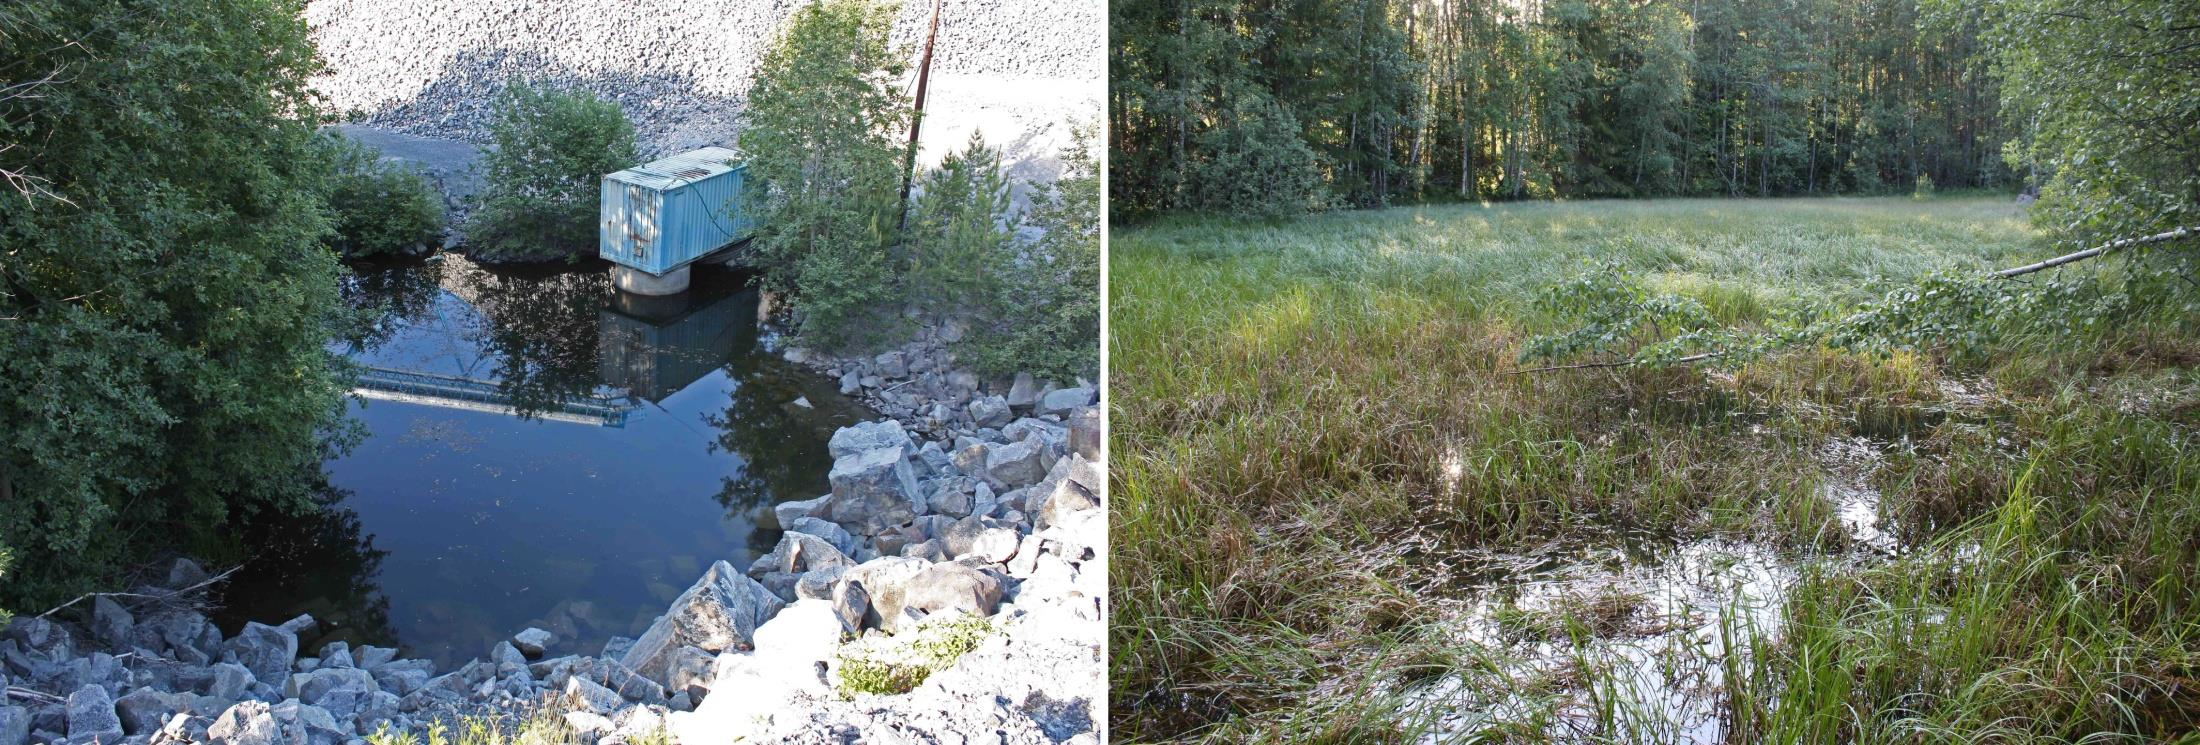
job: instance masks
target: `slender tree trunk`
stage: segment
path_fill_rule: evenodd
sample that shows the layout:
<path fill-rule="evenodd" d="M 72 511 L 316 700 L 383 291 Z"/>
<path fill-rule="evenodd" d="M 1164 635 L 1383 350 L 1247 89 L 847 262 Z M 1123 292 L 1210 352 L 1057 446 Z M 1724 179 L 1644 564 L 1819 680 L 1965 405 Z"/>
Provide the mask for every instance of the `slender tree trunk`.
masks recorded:
<path fill-rule="evenodd" d="M 901 189 L 899 217 L 896 231 L 906 228 L 909 196 L 912 186 L 918 149 L 918 143 L 927 95 L 929 70 L 933 57 L 934 43 L 944 0 L 934 0 L 933 11 L 920 62 L 914 98 L 914 113 L 911 124 L 905 164 L 904 182 Z"/>

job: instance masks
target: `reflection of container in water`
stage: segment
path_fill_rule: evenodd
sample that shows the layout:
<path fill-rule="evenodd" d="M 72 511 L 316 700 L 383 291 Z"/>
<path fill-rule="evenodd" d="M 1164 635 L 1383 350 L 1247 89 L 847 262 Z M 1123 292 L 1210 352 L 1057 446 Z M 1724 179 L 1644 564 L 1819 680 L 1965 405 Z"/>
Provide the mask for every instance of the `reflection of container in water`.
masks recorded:
<path fill-rule="evenodd" d="M 745 167 L 737 163 L 738 153 L 728 148 L 706 147 L 610 174 L 602 179 L 599 251 L 601 257 L 618 265 L 614 270 L 615 284 L 624 292 L 651 295 L 669 295 L 685 291 L 690 283 L 688 266 L 746 237 L 753 226 L 737 204 L 745 178 Z"/>
<path fill-rule="evenodd" d="M 626 389 L 632 395 L 656 402 L 724 366 L 733 349 L 752 340 L 755 326 L 740 319 L 743 300 L 755 298 L 750 293 L 734 293 L 707 300 L 690 301 L 689 297 L 651 298 L 639 303 L 628 303 L 624 295 L 613 307 L 599 311 L 599 376 L 605 385 Z"/>

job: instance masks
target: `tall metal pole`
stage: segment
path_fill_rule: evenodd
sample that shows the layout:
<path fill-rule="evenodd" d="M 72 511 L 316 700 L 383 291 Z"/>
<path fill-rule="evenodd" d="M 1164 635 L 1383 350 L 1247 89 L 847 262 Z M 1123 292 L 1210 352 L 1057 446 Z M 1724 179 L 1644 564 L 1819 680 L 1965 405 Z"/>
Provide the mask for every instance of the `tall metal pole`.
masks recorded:
<path fill-rule="evenodd" d="M 904 183 L 901 189 L 899 218 L 896 230 L 906 229 L 909 195 L 912 188 L 915 164 L 918 151 L 918 140 L 926 102 L 929 72 L 937 30 L 944 0 L 934 0 L 934 7 L 919 67 L 914 100 L 915 110 L 911 126 L 905 163 Z"/>

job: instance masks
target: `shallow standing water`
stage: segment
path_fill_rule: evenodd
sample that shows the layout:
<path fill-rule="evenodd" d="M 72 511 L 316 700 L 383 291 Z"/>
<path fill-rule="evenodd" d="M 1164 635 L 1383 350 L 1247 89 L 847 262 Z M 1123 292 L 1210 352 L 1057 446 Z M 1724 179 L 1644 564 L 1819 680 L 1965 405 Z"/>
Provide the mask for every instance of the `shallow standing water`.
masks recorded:
<path fill-rule="evenodd" d="M 345 292 L 354 307 L 374 309 L 372 327 L 331 344 L 361 365 L 360 388 L 347 408 L 365 438 L 325 464 L 329 511 L 304 517 L 262 517 L 240 531 L 251 560 L 227 590 L 221 619 L 225 627 L 312 613 L 323 626 L 301 640 L 302 656 L 331 640 L 392 645 L 447 665 L 486 654 L 495 642 L 531 625 L 552 630 L 562 651 L 596 652 L 610 635 L 635 636 L 716 559 L 744 568 L 779 538 L 770 506 L 825 493 L 830 434 L 866 415 L 824 378 L 779 359 L 758 319 L 759 295 L 739 275 L 697 268 L 694 289 L 674 299 L 648 299 L 616 293 L 602 263 L 528 271 L 487 270 L 453 256 L 445 260 L 356 268 Z"/>

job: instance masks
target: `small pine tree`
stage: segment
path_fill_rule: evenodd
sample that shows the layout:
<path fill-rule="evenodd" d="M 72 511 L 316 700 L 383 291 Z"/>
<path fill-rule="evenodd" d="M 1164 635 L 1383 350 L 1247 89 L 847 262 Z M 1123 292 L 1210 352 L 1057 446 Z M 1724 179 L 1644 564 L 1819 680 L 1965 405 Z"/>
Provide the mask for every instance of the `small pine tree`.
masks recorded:
<path fill-rule="evenodd" d="M 974 132 L 966 148 L 945 158 L 940 166 L 927 174 L 904 238 L 903 252 L 910 295 L 929 310 L 942 316 L 973 311 L 983 302 L 985 290 L 1012 261 L 1016 222 L 1012 207 L 1009 183 L 1001 169 L 999 152 L 985 144 L 981 134 Z"/>
<path fill-rule="evenodd" d="M 963 356 L 982 375 L 1002 375 L 1020 371 L 1065 380 L 1080 376 L 1097 377 L 1100 338 L 1101 210 L 1099 166 L 1094 156 L 1091 127 L 1073 129 L 1073 143 L 1061 153 L 1065 169 L 1050 189 L 1035 188 L 1026 223 L 1042 230 L 1041 238 L 1029 244 L 1004 243 L 1001 266 L 1013 261 L 1013 273 L 990 284 L 982 325 L 965 338 Z"/>

